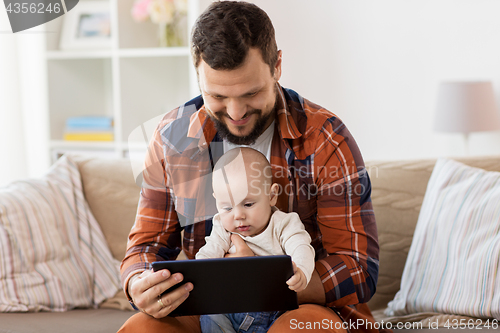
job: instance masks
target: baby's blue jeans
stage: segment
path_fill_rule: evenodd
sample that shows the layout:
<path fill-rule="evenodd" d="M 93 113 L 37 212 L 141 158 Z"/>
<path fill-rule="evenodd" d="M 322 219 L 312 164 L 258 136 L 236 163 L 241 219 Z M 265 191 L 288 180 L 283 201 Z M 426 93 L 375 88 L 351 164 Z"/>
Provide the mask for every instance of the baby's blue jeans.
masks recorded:
<path fill-rule="evenodd" d="M 284 312 L 280 311 L 276 311 L 274 312 L 260 312 L 240 313 L 226 314 L 204 315 L 200 316 L 200 321 L 202 333 L 266 333 L 276 319 Z"/>

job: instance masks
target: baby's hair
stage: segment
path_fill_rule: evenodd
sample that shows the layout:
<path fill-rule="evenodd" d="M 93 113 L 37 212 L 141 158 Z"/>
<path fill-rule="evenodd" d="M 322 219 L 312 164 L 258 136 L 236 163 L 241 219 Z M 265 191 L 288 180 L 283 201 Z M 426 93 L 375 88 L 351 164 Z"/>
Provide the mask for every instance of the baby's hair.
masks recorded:
<path fill-rule="evenodd" d="M 245 168 L 251 168 L 252 171 L 259 171 L 264 177 L 264 181 L 270 185 L 272 184 L 272 177 L 271 166 L 269 162 L 265 156 L 260 152 L 252 148 L 246 147 L 239 147 L 230 150 L 223 155 L 217 162 L 214 167 L 214 172 L 227 166 L 238 157 L 240 156 L 242 157 Z"/>

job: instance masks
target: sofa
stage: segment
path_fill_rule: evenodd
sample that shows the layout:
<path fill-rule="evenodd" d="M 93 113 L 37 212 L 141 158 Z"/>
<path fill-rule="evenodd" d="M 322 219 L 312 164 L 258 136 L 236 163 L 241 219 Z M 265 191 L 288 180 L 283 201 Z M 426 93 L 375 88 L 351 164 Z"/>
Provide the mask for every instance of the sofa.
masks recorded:
<path fill-rule="evenodd" d="M 392 161 L 375 161 L 367 162 L 367 168 L 372 181 L 372 199 L 377 221 L 380 250 L 380 268 L 377 291 L 368 304 L 378 320 L 385 320 L 384 310 L 395 295 L 399 288 L 403 271 L 427 185 L 436 160 L 424 160 Z M 102 231 L 113 256 L 119 261 L 123 258 L 126 248 L 127 236 L 134 221 L 140 189 L 134 178 L 130 161 L 126 159 L 109 159 L 93 157 L 71 156 L 77 165 L 82 181 L 85 198 Z M 0 313 L 0 333 L 41 332 L 115 332 L 134 313 L 121 291 L 116 296 L 102 303 L 98 308 L 84 309 L 74 309 L 64 312 L 6 313 Z M 458 160 L 466 164 L 492 171 L 500 171 L 500 156 L 462 158 Z M 132 162 L 136 168 L 141 162 Z"/>

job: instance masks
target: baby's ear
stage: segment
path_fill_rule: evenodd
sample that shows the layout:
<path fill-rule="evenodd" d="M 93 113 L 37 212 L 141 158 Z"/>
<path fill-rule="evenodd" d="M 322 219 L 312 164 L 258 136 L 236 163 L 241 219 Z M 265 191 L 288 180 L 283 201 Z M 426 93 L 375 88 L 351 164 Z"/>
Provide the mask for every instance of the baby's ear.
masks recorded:
<path fill-rule="evenodd" d="M 215 199 L 216 199 L 216 196 L 214 192 L 212 194 Z"/>
<path fill-rule="evenodd" d="M 279 190 L 279 185 L 276 183 L 275 183 L 271 186 L 270 191 L 270 204 L 271 206 L 275 206 L 277 202 Z"/>

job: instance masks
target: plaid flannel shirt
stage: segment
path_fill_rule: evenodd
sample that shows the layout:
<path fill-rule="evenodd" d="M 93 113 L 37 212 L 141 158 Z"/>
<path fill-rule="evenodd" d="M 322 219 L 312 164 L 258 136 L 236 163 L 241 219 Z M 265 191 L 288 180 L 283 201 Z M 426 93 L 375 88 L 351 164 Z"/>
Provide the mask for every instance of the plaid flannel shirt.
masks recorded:
<path fill-rule="evenodd" d="M 375 291 L 378 274 L 378 244 L 376 224 L 371 201 L 371 185 L 361 154 L 351 134 L 343 123 L 336 115 L 305 99 L 292 90 L 279 87 L 277 99 L 275 131 L 271 145 L 271 162 L 274 182 L 279 184 L 281 189 L 276 207 L 285 212 L 297 212 L 311 237 L 316 254 L 316 268 L 325 289 L 326 305 L 335 309 L 344 320 L 352 322 L 362 318 L 373 320 L 366 304 Z M 204 108 L 203 99 L 199 96 L 165 115 L 153 134 L 144 166 L 142 188 L 136 220 L 130 234 L 127 251 L 121 267 L 122 281 L 125 287 L 133 274 L 150 268 L 151 262 L 163 260 L 175 260 L 181 250 L 192 260 L 212 229 L 212 217 L 216 212 L 215 202 L 212 196 L 211 175 L 213 166 L 223 153 L 222 141 Z M 368 331 L 368 329 L 350 327 L 352 331 Z M 185 235 L 181 241 L 181 230 Z"/>

